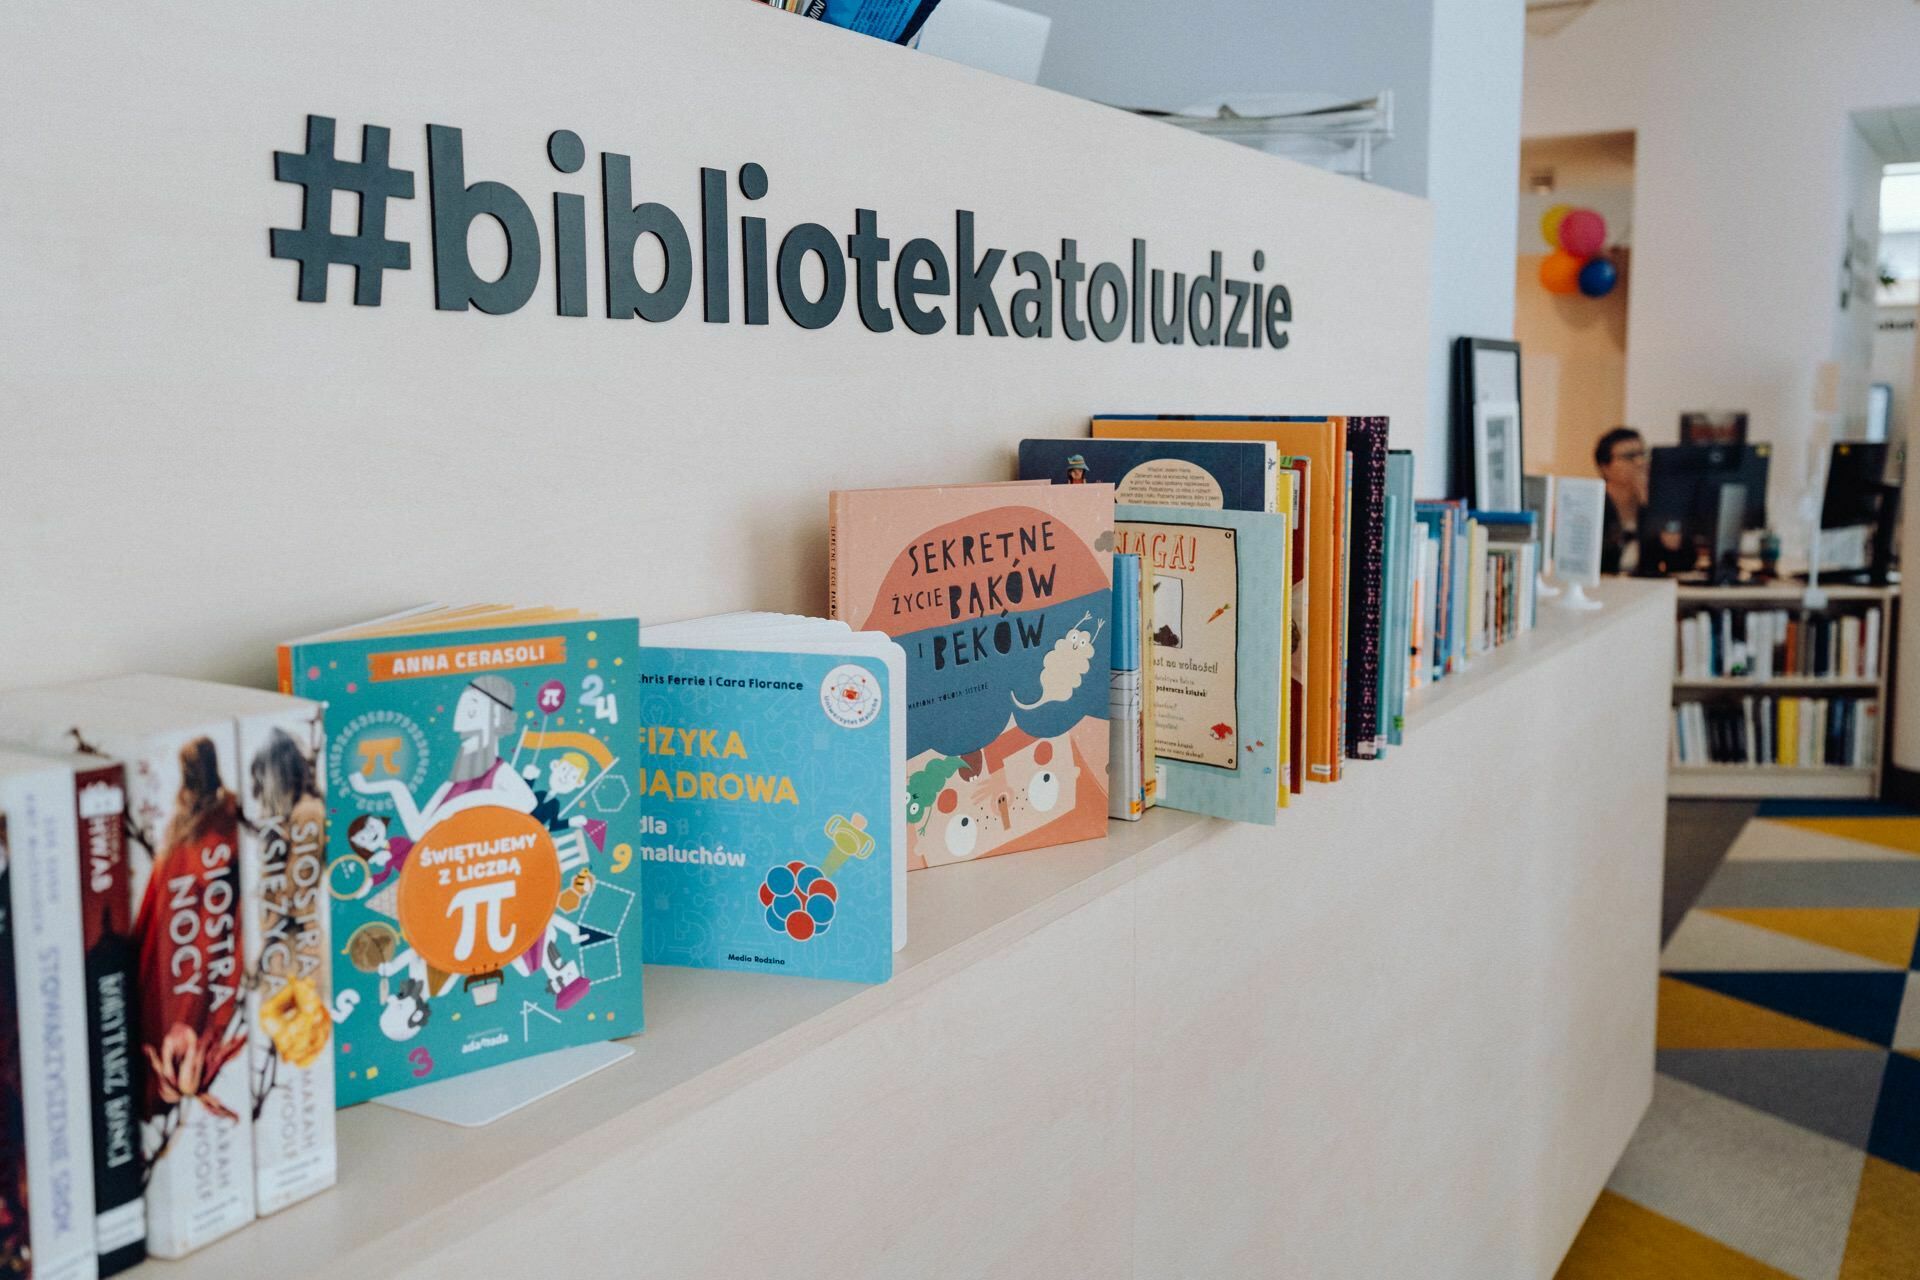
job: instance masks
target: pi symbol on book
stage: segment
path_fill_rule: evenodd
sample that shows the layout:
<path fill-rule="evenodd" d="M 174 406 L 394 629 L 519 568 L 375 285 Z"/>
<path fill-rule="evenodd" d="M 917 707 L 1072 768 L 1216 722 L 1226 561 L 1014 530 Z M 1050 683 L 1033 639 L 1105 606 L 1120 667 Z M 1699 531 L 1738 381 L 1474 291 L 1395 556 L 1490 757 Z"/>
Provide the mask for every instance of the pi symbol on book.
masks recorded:
<path fill-rule="evenodd" d="M 399 758 L 404 745 L 404 738 L 397 737 L 366 738 L 354 745 L 361 762 L 361 772 L 364 776 L 373 777 L 377 766 L 380 773 L 389 776 L 400 776 Z"/>
<path fill-rule="evenodd" d="M 542 712 L 549 715 L 556 713 L 564 707 L 566 700 L 566 687 L 561 680 L 549 680 L 541 686 L 537 693 L 537 705 Z"/>

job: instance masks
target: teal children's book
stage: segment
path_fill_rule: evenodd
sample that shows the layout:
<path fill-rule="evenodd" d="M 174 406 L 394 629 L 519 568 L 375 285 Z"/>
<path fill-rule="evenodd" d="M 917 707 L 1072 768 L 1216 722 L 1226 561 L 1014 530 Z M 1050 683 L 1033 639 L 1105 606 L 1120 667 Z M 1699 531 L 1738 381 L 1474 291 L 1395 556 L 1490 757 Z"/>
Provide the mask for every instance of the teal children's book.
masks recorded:
<path fill-rule="evenodd" d="M 1281 681 L 1284 669 L 1283 596 L 1290 588 L 1288 515 L 1120 504 L 1116 512 L 1116 551 L 1140 555 L 1150 582 L 1157 804 L 1239 821 L 1272 825 L 1276 819 L 1280 761 Z"/>
<path fill-rule="evenodd" d="M 327 851 L 324 886 L 332 901 L 336 1090 L 341 1106 L 557 1049 L 642 1031 L 638 759 L 642 732 L 636 619 L 591 619 L 559 610 L 475 606 L 424 609 L 280 646 L 281 689 L 325 704 Z"/>
<path fill-rule="evenodd" d="M 648 962 L 866 982 L 885 982 L 905 933 L 904 654 L 888 638 L 824 620 L 735 617 L 663 626 L 641 651 L 639 671 L 641 838 L 644 958 Z"/>

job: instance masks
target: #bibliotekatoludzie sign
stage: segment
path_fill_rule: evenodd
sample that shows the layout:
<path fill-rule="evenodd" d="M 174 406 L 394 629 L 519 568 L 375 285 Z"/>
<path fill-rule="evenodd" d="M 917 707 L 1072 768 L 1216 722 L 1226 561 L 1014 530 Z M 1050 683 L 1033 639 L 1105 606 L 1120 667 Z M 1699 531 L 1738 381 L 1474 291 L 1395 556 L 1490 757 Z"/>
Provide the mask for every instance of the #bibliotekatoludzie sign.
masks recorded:
<path fill-rule="evenodd" d="M 826 328 L 851 308 L 868 331 L 959 334 L 1143 343 L 1279 350 L 1288 346 L 1293 301 L 1285 283 L 1265 281 L 1266 251 L 1252 250 L 1253 280 L 1226 276 L 1222 251 L 1210 251 L 1206 271 L 1192 275 L 1150 266 L 1147 240 L 1133 238 L 1130 263 L 1083 261 L 1076 239 L 1062 238 L 1056 255 L 980 245 L 974 211 L 956 209 L 950 251 L 934 238 L 914 237 L 899 245 L 881 233 L 879 213 L 860 207 L 844 240 L 822 223 L 800 222 L 771 244 L 767 220 L 748 211 L 769 192 L 770 176 L 760 163 L 743 163 L 734 174 L 704 166 L 698 174 L 698 213 L 692 224 L 667 203 L 634 199 L 631 157 L 604 151 L 600 156 L 601 236 L 598 246 L 607 318 L 669 322 L 687 310 L 698 277 L 701 317 L 709 324 L 733 323 L 733 272 L 741 274 L 742 322 L 765 326 L 775 294 L 790 321 L 804 329 Z M 436 309 L 508 314 L 527 306 L 538 287 L 543 254 L 553 254 L 554 310 L 562 317 L 587 317 L 590 253 L 586 195 L 556 190 L 546 237 L 528 199 L 507 184 L 468 176 L 460 128 L 427 125 L 427 188 Z M 275 179 L 304 187 L 300 227 L 271 229 L 271 255 L 298 263 L 298 300 L 324 303 L 330 265 L 355 268 L 354 303 L 378 307 L 386 270 L 411 270 L 413 245 L 387 236 L 388 201 L 416 198 L 415 173 L 390 164 L 390 130 L 364 124 L 358 162 L 336 156 L 334 118 L 309 114 L 304 152 L 275 152 Z M 507 264 L 495 279 L 480 276 L 468 255 L 468 228 L 480 217 L 493 217 L 506 236 Z M 580 136 L 563 128 L 548 136 L 547 159 L 559 175 L 578 174 L 587 161 Z M 644 236 L 656 238 L 665 269 L 653 288 L 640 281 L 634 252 Z M 335 191 L 357 194 L 360 212 L 352 233 L 333 232 L 329 221 Z M 811 294 L 804 275 L 809 258 L 818 265 Z M 737 189 L 742 211 L 735 225 L 731 198 Z"/>

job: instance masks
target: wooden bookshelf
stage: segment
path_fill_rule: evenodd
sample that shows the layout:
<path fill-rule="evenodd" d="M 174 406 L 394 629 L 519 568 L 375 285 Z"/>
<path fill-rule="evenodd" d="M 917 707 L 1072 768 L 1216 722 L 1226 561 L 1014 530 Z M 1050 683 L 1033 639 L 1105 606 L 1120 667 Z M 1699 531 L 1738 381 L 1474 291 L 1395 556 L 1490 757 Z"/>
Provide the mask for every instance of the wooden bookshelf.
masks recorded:
<path fill-rule="evenodd" d="M 1880 707 L 1879 741 L 1870 765 L 1807 767 L 1735 764 L 1669 764 L 1668 795 L 1674 798 L 1818 799 L 1864 799 L 1878 796 L 1886 749 L 1888 664 L 1899 588 L 1850 585 L 1823 586 L 1826 602 L 1819 610 L 1806 608 L 1804 583 L 1722 586 L 1680 585 L 1676 595 L 1674 704 L 1732 695 L 1816 696 L 1823 694 L 1872 698 Z M 1679 674 L 1678 627 L 1682 619 L 1704 609 L 1787 609 L 1796 613 L 1859 613 L 1876 604 L 1883 610 L 1878 671 L 1860 676 L 1689 677 Z M 1670 739 L 1669 760 L 1675 759 Z"/>

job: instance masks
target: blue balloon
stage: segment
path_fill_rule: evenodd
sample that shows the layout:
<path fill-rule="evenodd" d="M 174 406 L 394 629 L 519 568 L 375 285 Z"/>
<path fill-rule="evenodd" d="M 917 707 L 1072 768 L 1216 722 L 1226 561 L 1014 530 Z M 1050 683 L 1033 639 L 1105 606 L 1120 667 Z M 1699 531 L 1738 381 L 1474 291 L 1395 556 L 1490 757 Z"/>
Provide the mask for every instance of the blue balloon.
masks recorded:
<path fill-rule="evenodd" d="M 1590 298 L 1601 298 L 1610 293 L 1616 286 L 1618 279 L 1617 269 L 1612 261 L 1604 257 L 1595 257 L 1584 265 L 1579 273 L 1578 282 L 1581 293 Z"/>
<path fill-rule="evenodd" d="M 775 897 L 770 909 L 783 918 L 803 909 L 803 904 L 800 898 L 792 893 Z"/>
<path fill-rule="evenodd" d="M 835 901 L 824 894 L 810 895 L 806 902 L 806 910 L 818 925 L 825 925 L 833 920 L 835 912 Z"/>
<path fill-rule="evenodd" d="M 764 882 L 776 897 L 792 893 L 795 885 L 794 873 L 787 867 L 783 865 L 769 869 Z"/>
<path fill-rule="evenodd" d="M 822 872 L 816 867 L 807 864 L 798 872 L 795 881 L 797 888 L 803 892 L 809 888 L 814 881 L 822 878 Z"/>

